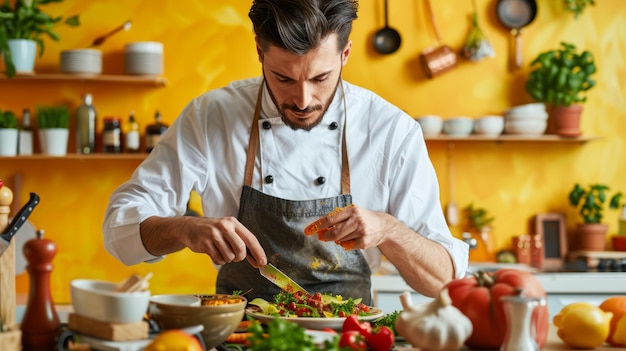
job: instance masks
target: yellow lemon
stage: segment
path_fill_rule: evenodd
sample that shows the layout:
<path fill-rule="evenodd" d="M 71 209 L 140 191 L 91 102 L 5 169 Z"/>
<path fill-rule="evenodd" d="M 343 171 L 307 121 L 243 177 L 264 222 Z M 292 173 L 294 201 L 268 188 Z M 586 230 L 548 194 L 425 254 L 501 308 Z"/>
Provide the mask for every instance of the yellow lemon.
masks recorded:
<path fill-rule="evenodd" d="M 554 317 L 553 322 L 558 329 L 557 334 L 562 341 L 571 347 L 580 348 L 594 348 L 603 344 L 609 334 L 612 316 L 613 314 L 609 312 L 605 312 L 598 307 L 588 303 L 581 302 L 572 304 L 566 306 Z"/>
<path fill-rule="evenodd" d="M 199 341 L 195 337 L 180 330 L 173 329 L 164 331 L 157 335 L 144 349 L 144 351 L 204 351 Z"/>

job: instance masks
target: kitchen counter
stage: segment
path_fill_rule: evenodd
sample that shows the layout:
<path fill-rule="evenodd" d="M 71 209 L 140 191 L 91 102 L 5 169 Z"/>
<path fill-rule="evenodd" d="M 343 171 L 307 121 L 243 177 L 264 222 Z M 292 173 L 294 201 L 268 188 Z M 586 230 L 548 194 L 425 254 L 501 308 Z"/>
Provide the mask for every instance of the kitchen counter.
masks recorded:
<path fill-rule="evenodd" d="M 626 273 L 622 272 L 547 272 L 534 274 L 541 284 L 546 292 L 550 318 L 557 314 L 565 305 L 575 302 L 584 301 L 598 305 L 607 298 L 614 295 L 626 295 Z M 388 275 L 372 275 L 372 286 L 374 298 L 374 305 L 387 313 L 402 309 L 399 297 L 401 293 L 408 291 L 412 293 L 412 298 L 414 303 L 431 301 L 432 299 L 419 294 L 409 287 L 400 275 L 392 274 Z"/>

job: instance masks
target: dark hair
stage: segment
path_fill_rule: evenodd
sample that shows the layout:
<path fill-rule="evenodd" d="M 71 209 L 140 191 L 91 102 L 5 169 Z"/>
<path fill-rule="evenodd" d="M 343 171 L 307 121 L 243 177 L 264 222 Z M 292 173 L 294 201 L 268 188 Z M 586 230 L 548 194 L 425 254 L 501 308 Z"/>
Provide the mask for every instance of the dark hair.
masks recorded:
<path fill-rule="evenodd" d="M 319 46 L 322 40 L 332 33 L 338 33 L 338 50 L 341 51 L 345 46 L 352 29 L 352 22 L 357 18 L 358 0 L 254 0 L 249 13 L 259 44 L 264 51 L 272 45 L 285 49 L 293 53 L 301 55 Z"/>

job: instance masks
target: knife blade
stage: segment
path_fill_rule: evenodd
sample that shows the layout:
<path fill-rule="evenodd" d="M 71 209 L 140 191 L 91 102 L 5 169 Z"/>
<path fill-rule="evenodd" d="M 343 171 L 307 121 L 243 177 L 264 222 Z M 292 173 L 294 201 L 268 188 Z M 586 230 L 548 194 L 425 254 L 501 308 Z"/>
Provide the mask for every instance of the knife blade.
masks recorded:
<path fill-rule="evenodd" d="M 22 207 L 3 233 L 0 236 L 0 256 L 4 253 L 9 246 L 12 238 L 18 231 L 25 222 L 32 212 L 34 208 L 38 205 L 40 200 L 39 195 L 31 192 L 29 201 Z"/>
<path fill-rule="evenodd" d="M 268 264 L 259 268 L 260 274 L 274 284 L 279 287 L 283 290 L 287 292 L 292 293 L 299 291 L 305 293 L 306 295 L 310 295 L 306 290 L 276 267 L 269 262 Z"/>

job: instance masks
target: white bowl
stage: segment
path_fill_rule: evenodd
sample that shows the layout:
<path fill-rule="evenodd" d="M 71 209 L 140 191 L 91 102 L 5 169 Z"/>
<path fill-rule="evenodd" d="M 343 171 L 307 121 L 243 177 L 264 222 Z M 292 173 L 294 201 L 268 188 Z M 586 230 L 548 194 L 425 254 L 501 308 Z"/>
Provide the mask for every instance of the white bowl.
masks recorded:
<path fill-rule="evenodd" d="M 423 133 L 426 137 L 439 135 L 442 131 L 443 127 L 443 120 L 440 116 L 430 115 L 421 116 L 416 118 L 416 120 L 420 125 Z"/>
<path fill-rule="evenodd" d="M 505 113 L 531 113 L 531 114 L 539 112 L 546 112 L 546 107 L 544 103 L 529 103 L 531 104 L 526 104 L 514 106 L 505 111 Z"/>
<path fill-rule="evenodd" d="M 504 116 L 482 116 L 484 117 L 477 118 L 474 122 L 474 133 L 478 135 L 494 136 L 498 136 L 503 132 L 504 128 Z"/>
<path fill-rule="evenodd" d="M 65 50 L 60 53 L 60 70 L 64 73 L 87 74 L 100 74 L 102 71 L 102 55 L 101 51 L 93 49 L 74 49 L 70 50 Z"/>
<path fill-rule="evenodd" d="M 547 121 L 543 120 L 506 120 L 505 122 L 504 129 L 505 133 L 509 134 L 522 135 L 539 135 L 544 134 L 547 127 Z"/>
<path fill-rule="evenodd" d="M 159 75 L 163 73 L 163 44 L 159 42 L 133 42 L 125 45 L 124 52 L 124 59 L 125 71 L 127 74 L 138 75 Z"/>
<path fill-rule="evenodd" d="M 155 295 L 150 298 L 150 302 L 164 305 L 185 306 L 201 306 L 201 299 L 195 295 L 183 294 L 164 294 L 162 295 Z"/>
<path fill-rule="evenodd" d="M 443 123 L 443 130 L 445 134 L 452 136 L 466 136 L 472 133 L 474 120 L 468 117 L 456 117 L 447 119 Z"/>
<path fill-rule="evenodd" d="M 147 313 L 150 300 L 150 292 L 146 290 L 134 292 L 117 292 L 113 291 L 117 285 L 117 283 L 91 279 L 75 279 L 70 282 L 71 302 L 75 313 L 88 318 L 103 322 L 114 323 L 133 323 L 142 321 L 143 317 Z"/>

